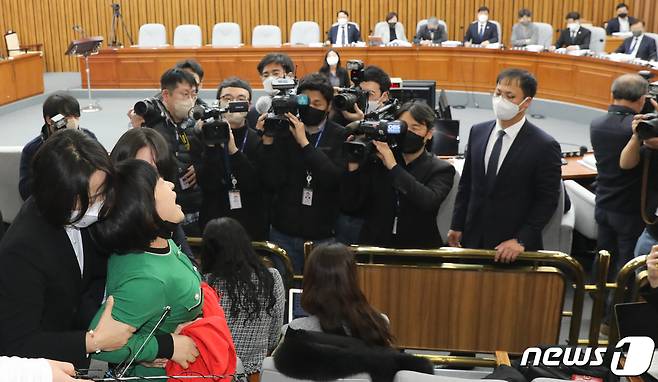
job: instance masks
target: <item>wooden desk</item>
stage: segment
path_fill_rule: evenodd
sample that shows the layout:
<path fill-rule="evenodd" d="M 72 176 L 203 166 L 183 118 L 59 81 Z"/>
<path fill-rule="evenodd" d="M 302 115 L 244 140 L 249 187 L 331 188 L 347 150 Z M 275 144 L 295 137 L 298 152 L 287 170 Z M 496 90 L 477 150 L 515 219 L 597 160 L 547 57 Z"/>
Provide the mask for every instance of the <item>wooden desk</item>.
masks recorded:
<path fill-rule="evenodd" d="M 0 105 L 6 104 L 44 92 L 43 74 L 44 72 L 43 58 L 40 53 L 31 53 L 13 57 L 13 58 L 0 61 L 0 81 L 3 85 L 3 90 L 0 96 Z"/>
<path fill-rule="evenodd" d="M 492 50 L 480 48 L 401 47 L 369 47 L 365 48 L 339 48 L 343 64 L 350 59 L 361 59 L 368 65 L 378 65 L 391 76 L 406 79 L 437 80 L 437 87 L 442 89 L 492 92 L 497 74 L 503 69 L 513 67 L 527 69 L 535 74 L 539 82 L 538 97 L 606 109 L 610 101 L 610 87 L 614 79 L 621 74 L 636 72 L 642 68 L 635 65 L 618 63 L 589 57 L 579 57 L 550 53 L 536 53 L 512 50 Z M 237 76 L 249 81 L 254 89 L 262 87 L 256 67 L 262 57 L 271 52 L 287 53 L 297 66 L 297 77 L 316 71 L 320 68 L 326 50 L 322 48 L 296 47 L 268 48 L 243 47 L 239 48 L 219 48 L 203 47 L 194 49 L 165 47 L 161 48 L 103 48 L 98 55 L 90 57 L 92 88 L 159 88 L 159 79 L 162 73 L 182 59 L 193 58 L 200 62 L 205 71 L 204 88 L 215 88 L 226 77 Z M 84 88 L 87 76 L 81 75 Z"/>
<path fill-rule="evenodd" d="M 594 180 L 598 172 L 577 162 L 583 158 L 581 157 L 569 157 L 565 158 L 568 164 L 562 166 L 562 176 L 563 180 L 580 180 L 589 179 Z M 591 152 L 584 155 L 593 155 Z"/>
<path fill-rule="evenodd" d="M 625 39 L 621 37 L 611 36 L 607 36 L 604 51 L 608 53 L 612 53 L 623 43 Z"/>

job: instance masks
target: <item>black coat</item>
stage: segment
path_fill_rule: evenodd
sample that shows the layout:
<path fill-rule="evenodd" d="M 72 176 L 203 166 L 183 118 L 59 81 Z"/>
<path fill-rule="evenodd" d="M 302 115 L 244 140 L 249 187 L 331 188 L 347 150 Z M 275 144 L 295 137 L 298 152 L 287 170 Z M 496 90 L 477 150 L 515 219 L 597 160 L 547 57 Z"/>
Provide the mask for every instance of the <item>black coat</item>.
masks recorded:
<path fill-rule="evenodd" d="M 89 361 L 86 356 L 85 335 L 92 318 L 100 306 L 104 291 L 107 258 L 99 253 L 86 229 L 82 230 L 84 250 L 84 270 L 82 278 L 75 253 L 64 228 L 51 226 L 40 214 L 33 198 L 28 198 L 0 243 L 0 354 L 34 358 L 46 358 L 69 362 L 80 368 L 88 367 Z"/>
<path fill-rule="evenodd" d="M 432 33 L 429 29 L 426 23 L 424 26 L 423 24 L 414 38 L 414 43 L 419 44 L 423 40 L 429 40 L 433 43 L 438 44 L 448 40 L 448 36 L 446 31 L 443 25 L 439 24 L 437 30 Z"/>
<path fill-rule="evenodd" d="M 498 30 L 496 25 L 494 23 L 487 21 L 482 38 L 480 37 L 479 32 L 479 24 L 477 21 L 470 24 L 465 34 L 464 38 L 464 42 L 471 42 L 474 44 L 480 44 L 485 41 L 489 41 L 490 43 L 494 43 L 499 42 Z"/>
<path fill-rule="evenodd" d="M 559 37 L 556 43 L 556 48 L 565 48 L 572 45 L 578 45 L 582 49 L 589 49 L 590 43 L 591 33 L 589 29 L 582 27 L 580 27 L 577 32 L 575 38 L 571 39 L 571 31 L 567 28 L 560 31 Z"/>
<path fill-rule="evenodd" d="M 345 173 L 341 186 L 341 206 L 346 213 L 354 213 L 364 209 L 365 221 L 358 244 L 364 244 L 398 248 L 439 248 L 443 243 L 435 221 L 441 204 L 452 188 L 455 170 L 452 165 L 426 152 L 406 166 L 401 158 L 393 169 L 389 170 L 379 162 L 367 165 L 365 169 Z M 392 234 L 395 216 L 397 216 L 396 234 Z"/>
<path fill-rule="evenodd" d="M 607 22 L 606 30 L 606 34 L 608 35 L 612 35 L 612 34 L 620 31 L 620 25 L 619 20 L 616 16 L 615 18 L 611 19 Z M 629 26 L 635 23 L 637 20 L 636 18 L 629 16 L 628 15 L 629 22 Z"/>
<path fill-rule="evenodd" d="M 645 34 L 642 38 L 640 45 L 637 51 L 636 57 L 645 60 L 656 60 L 657 55 L 656 46 L 656 40 L 649 36 Z M 632 53 L 631 47 L 634 37 L 629 37 L 617 48 L 616 52 L 628 54 Z"/>
<path fill-rule="evenodd" d="M 503 241 L 515 239 L 524 244 L 526 250 L 531 251 L 542 249 L 542 230 L 556 210 L 561 186 L 561 152 L 559 144 L 550 136 L 527 120 L 520 130 L 503 161 L 499 170 L 492 190 L 487 191 L 484 160 L 487 144 L 496 122 L 490 121 L 474 125 L 471 130 L 465 157 L 465 161 L 456 199 L 451 229 L 463 232 L 462 245 L 467 248 L 477 248 L 492 249 Z"/>
<path fill-rule="evenodd" d="M 360 31 L 354 23 L 347 23 L 347 29 L 348 43 L 352 43 L 357 42 L 361 40 Z M 336 44 L 339 40 L 338 36 L 338 32 L 340 27 L 337 23 L 330 28 L 327 34 L 327 40 L 331 42 L 331 44 Z"/>

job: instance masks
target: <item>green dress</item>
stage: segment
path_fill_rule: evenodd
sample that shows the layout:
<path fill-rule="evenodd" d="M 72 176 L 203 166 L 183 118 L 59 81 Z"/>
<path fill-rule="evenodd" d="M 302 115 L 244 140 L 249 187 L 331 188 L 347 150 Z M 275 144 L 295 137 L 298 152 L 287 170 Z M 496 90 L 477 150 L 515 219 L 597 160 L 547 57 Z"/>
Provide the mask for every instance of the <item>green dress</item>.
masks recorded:
<path fill-rule="evenodd" d="M 162 315 L 166 306 L 171 306 L 171 311 L 139 354 L 126 376 L 152 376 L 165 375 L 164 368 L 150 368 L 137 364 L 142 361 L 152 361 L 157 357 L 158 345 L 155 336 L 173 333 L 179 324 L 191 321 L 200 316 L 203 298 L 200 286 L 201 276 L 188 258 L 172 240 L 168 240 L 169 250 L 165 255 L 148 252 L 138 252 L 120 255 L 115 254 L 110 257 L 108 264 L 106 295 L 115 298 L 112 316 L 116 320 L 130 325 L 138 329 L 124 347 L 114 351 L 105 351 L 92 355 L 93 358 L 115 364 L 128 360 L 137 352 Z M 104 309 L 104 305 L 97 313 L 89 327 L 95 328 Z"/>

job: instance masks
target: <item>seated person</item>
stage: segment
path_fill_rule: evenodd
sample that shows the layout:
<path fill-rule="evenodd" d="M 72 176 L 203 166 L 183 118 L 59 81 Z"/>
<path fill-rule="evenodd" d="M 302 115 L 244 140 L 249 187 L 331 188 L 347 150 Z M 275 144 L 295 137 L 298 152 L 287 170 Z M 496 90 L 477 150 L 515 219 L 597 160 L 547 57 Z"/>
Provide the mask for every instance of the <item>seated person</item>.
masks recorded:
<path fill-rule="evenodd" d="M 184 217 L 181 207 L 177 204 L 173 184 L 161 178 L 154 167 L 142 160 L 129 159 L 116 164 L 114 199 L 106 217 L 95 227 L 95 237 L 101 246 L 113 252 L 108 261 L 106 293 L 116 297 L 115 318 L 138 329 L 126 345 L 117 350 L 96 352 L 93 358 L 114 364 L 120 364 L 136 355 L 134 368 L 127 370 L 126 376 L 155 376 L 166 375 L 162 363 L 155 360 L 169 359 L 185 369 L 200 355 L 194 340 L 180 333 L 179 325 L 190 322 L 201 316 L 207 296 L 202 293 L 201 276 L 188 258 L 171 239 L 172 232 Z M 209 359 L 226 360 L 233 358 L 233 365 L 226 361 L 226 370 L 213 370 L 217 374 L 230 373 L 235 369 L 235 352 L 232 342 L 217 343 L 211 348 L 203 347 L 208 354 L 202 355 L 205 362 Z M 224 327 L 228 330 L 222 312 L 219 327 L 208 325 L 206 335 L 214 336 Z M 92 322 L 93 326 L 100 317 L 100 310 Z"/>
<path fill-rule="evenodd" d="M 59 114 L 65 117 L 66 121 L 65 128 L 78 129 L 80 120 L 80 105 L 76 98 L 64 91 L 57 91 L 48 96 L 43 104 L 43 113 L 44 125 L 42 126 L 40 135 L 29 142 L 24 147 L 21 154 L 19 173 L 19 192 L 23 200 L 27 200 L 32 193 L 31 188 L 31 182 L 30 165 L 37 151 L 43 144 L 55 131 L 55 127 L 52 118 Z M 79 129 L 96 141 L 96 137 L 92 132 L 83 128 Z"/>
<path fill-rule="evenodd" d="M 425 146 L 433 134 L 433 126 L 436 118 L 433 109 L 424 102 L 408 102 L 399 110 L 397 118 L 406 123 L 408 130 L 400 146 L 394 150 L 385 142 L 372 141 L 376 149 L 377 161 L 372 163 L 368 157 L 364 162 L 349 162 L 348 167 L 349 172 L 343 176 L 341 184 L 341 205 L 344 212 L 364 211 L 365 220 L 358 243 L 396 248 L 437 248 L 443 245 L 436 223 L 436 217 L 441 204 L 451 190 L 454 179 L 455 169 L 448 163 L 427 152 Z"/>
<path fill-rule="evenodd" d="M 351 83 L 349 74 L 346 69 L 342 67 L 339 52 L 333 49 L 329 49 L 325 55 L 322 67 L 319 69 L 319 73 L 324 74 L 329 80 L 332 86 L 342 88 L 349 87 Z"/>
<path fill-rule="evenodd" d="M 513 25 L 511 43 L 515 47 L 524 47 L 528 45 L 534 45 L 538 44 L 539 34 L 539 28 L 531 21 L 532 14 L 529 9 L 523 8 L 518 12 L 519 22 Z"/>
<path fill-rule="evenodd" d="M 464 39 L 465 46 L 476 45 L 486 46 L 491 43 L 495 43 L 499 42 L 498 30 L 496 24 L 489 21 L 489 8 L 485 6 L 481 6 L 478 10 L 477 16 L 477 20 L 470 24 L 465 34 Z"/>
<path fill-rule="evenodd" d="M 567 28 L 562 30 L 561 31 L 555 46 L 557 48 L 565 48 L 569 51 L 583 49 L 589 49 L 590 43 L 591 33 L 589 29 L 580 26 L 580 14 L 577 12 L 569 12 L 566 17 Z"/>
<path fill-rule="evenodd" d="M 439 44 L 443 42 L 448 40 L 448 35 L 446 30 L 444 26 L 440 24 L 438 19 L 433 16 L 427 19 L 427 23 L 421 26 L 414 38 L 414 44 L 424 45 Z"/>
<path fill-rule="evenodd" d="M 253 374 L 259 371 L 263 360 L 276 346 L 282 326 L 286 296 L 282 278 L 275 268 L 267 268 L 252 247 L 251 240 L 247 233 L 237 220 L 226 217 L 209 221 L 204 231 L 201 255 L 204 277 L 221 297 L 221 305 L 227 315 L 227 321 L 232 334 L 238 356 L 242 362 L 246 374 Z"/>
<path fill-rule="evenodd" d="M 361 41 L 360 31 L 357 24 L 349 21 L 349 13 L 345 10 L 339 10 L 336 15 L 337 17 L 337 23 L 333 24 L 327 35 L 327 43 L 342 46 L 344 46 Z"/>
<path fill-rule="evenodd" d="M 372 36 L 381 37 L 383 43 L 388 43 L 396 40 L 407 41 L 405 34 L 404 25 L 398 21 L 398 14 L 395 12 L 391 12 L 386 16 L 385 23 L 378 23 Z"/>
<path fill-rule="evenodd" d="M 611 35 L 618 32 L 628 32 L 632 29 L 630 27 L 638 20 L 633 17 L 628 15 L 628 6 L 624 3 L 619 3 L 616 7 L 616 12 L 617 16 L 615 18 L 608 20 L 605 27 L 607 35 Z"/>
<path fill-rule="evenodd" d="M 617 53 L 624 53 L 640 59 L 649 61 L 652 60 L 656 60 L 657 56 L 656 47 L 656 40 L 644 33 L 644 22 L 640 20 L 636 20 L 631 26 L 632 37 L 626 38 L 622 44 L 616 50 Z"/>

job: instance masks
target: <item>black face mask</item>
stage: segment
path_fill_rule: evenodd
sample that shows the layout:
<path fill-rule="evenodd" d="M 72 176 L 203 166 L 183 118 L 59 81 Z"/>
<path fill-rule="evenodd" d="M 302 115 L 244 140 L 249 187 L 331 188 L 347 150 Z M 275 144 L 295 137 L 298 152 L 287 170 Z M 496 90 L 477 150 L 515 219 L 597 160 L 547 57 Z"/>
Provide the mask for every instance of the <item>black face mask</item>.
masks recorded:
<path fill-rule="evenodd" d="M 410 154 L 418 152 L 422 148 L 423 148 L 425 144 L 424 137 L 418 135 L 410 131 L 408 131 L 405 136 L 403 143 L 402 148 L 403 153 Z"/>
<path fill-rule="evenodd" d="M 396 25 L 398 23 L 396 22 L 391 22 L 389 21 L 388 23 L 390 27 L 392 27 Z"/>
<path fill-rule="evenodd" d="M 318 126 L 326 118 L 327 112 L 323 110 L 320 110 L 310 106 L 302 108 L 299 109 L 300 119 L 305 125 L 310 126 Z"/>
<path fill-rule="evenodd" d="M 619 16 L 617 17 L 624 18 L 625 18 L 629 15 L 626 13 L 621 13 L 617 15 Z"/>

